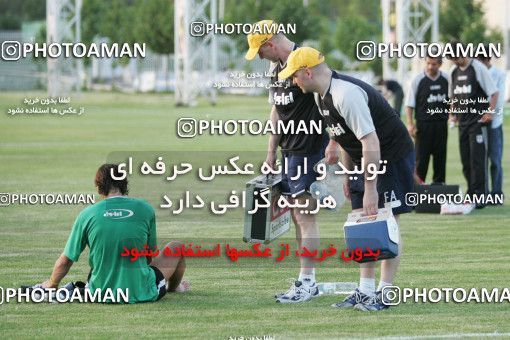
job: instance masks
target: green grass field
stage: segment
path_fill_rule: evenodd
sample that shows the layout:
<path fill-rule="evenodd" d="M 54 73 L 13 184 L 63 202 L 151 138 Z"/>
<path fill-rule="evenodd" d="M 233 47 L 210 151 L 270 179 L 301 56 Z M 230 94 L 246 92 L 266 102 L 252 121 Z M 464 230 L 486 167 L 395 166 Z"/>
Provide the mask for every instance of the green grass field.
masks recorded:
<path fill-rule="evenodd" d="M 407 303 L 380 313 L 332 310 L 329 306 L 341 298 L 337 296 L 323 296 L 301 305 L 279 305 L 274 302 L 273 293 L 288 289 L 288 279 L 298 276 L 297 266 L 273 268 L 229 263 L 225 260 L 222 266 L 188 265 L 186 276 L 192 283 L 191 293 L 167 295 L 161 302 L 133 305 L 56 304 L 4 304 L 0 306 L 0 338 L 40 337 L 45 338 L 134 338 L 143 337 L 198 338 L 261 337 L 268 335 L 278 338 L 347 338 L 360 337 L 457 335 L 462 338 L 468 334 L 505 334 L 510 337 L 510 304 Z M 203 136 L 192 139 L 179 139 L 176 135 L 176 122 L 179 117 L 218 119 L 266 119 L 270 110 L 264 97 L 220 97 L 217 107 L 203 103 L 193 108 L 176 108 L 170 95 L 141 95 L 86 93 L 72 98 L 72 106 L 83 106 L 86 112 L 82 116 L 29 115 L 7 115 L 8 108 L 21 106 L 24 98 L 45 97 L 45 93 L 0 93 L 0 192 L 39 193 L 94 193 L 93 177 L 98 166 L 107 160 L 111 152 L 225 151 L 229 152 L 266 151 L 266 136 Z M 488 207 L 466 216 L 450 216 L 407 214 L 400 219 L 405 254 L 395 283 L 402 287 L 464 287 L 509 287 L 510 259 L 510 209 L 507 202 L 504 207 Z M 84 206 L 34 205 L 12 205 L 0 208 L 0 287 L 17 287 L 23 284 L 41 282 L 49 277 L 55 260 L 62 251 L 75 217 Z M 240 240 L 243 226 L 242 216 L 223 220 L 201 215 L 195 218 L 171 218 L 167 212 L 158 210 L 158 233 L 161 240 L 177 239 Z M 339 239 L 348 209 L 346 205 L 339 213 L 320 213 L 319 220 L 322 238 Z M 457 131 L 451 131 L 449 138 L 447 181 L 465 186 L 458 152 Z M 358 270 L 354 267 L 325 266 L 317 270 L 318 281 L 358 281 Z M 64 281 L 84 280 L 88 272 L 87 254 L 83 254 Z M 510 162 L 507 152 L 503 163 L 506 179 L 504 191 L 510 194 Z M 130 195 L 149 198 L 143 188 L 134 184 Z M 505 120 L 505 134 L 510 137 L 510 119 Z M 510 138 L 506 138 L 505 150 L 510 150 Z M 157 207 L 158 198 L 150 201 Z"/>

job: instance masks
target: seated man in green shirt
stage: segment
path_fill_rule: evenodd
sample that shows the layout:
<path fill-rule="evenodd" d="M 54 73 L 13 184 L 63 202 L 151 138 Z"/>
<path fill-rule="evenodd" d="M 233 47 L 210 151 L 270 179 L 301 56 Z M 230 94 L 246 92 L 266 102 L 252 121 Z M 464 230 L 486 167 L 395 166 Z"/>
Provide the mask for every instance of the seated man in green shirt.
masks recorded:
<path fill-rule="evenodd" d="M 74 224 L 63 253 L 56 262 L 49 280 L 42 283 L 42 288 L 56 288 L 68 272 L 74 262 L 78 261 L 80 255 L 87 245 L 90 249 L 89 260 L 91 271 L 88 282 L 88 288 L 93 292 L 98 289 L 102 291 L 109 289 L 114 290 L 121 289 L 128 292 L 129 303 L 156 301 L 160 299 L 168 292 L 183 291 L 190 287 L 181 281 L 185 270 L 185 261 L 183 256 L 174 257 L 164 256 L 162 250 L 157 257 L 141 257 L 134 261 L 121 255 L 125 248 L 142 250 L 147 246 L 153 251 L 157 246 L 155 210 L 144 200 L 128 197 L 128 179 L 114 180 L 121 177 L 116 164 L 104 164 L 97 170 L 95 182 L 98 192 L 105 199 L 81 211 Z M 165 245 L 172 249 L 182 246 L 180 242 L 173 241 Z"/>

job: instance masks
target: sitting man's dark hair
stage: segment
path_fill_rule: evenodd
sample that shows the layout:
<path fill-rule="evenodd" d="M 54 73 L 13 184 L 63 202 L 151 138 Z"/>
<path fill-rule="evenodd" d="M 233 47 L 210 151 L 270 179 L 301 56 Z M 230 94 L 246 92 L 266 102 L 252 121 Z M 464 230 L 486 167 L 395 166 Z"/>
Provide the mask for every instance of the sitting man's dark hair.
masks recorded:
<path fill-rule="evenodd" d="M 118 170 L 118 164 L 111 164 L 107 163 L 100 166 L 96 173 L 95 180 L 95 185 L 100 195 L 106 196 L 113 190 L 117 189 L 123 195 L 127 195 L 129 191 L 128 188 L 128 181 L 126 177 L 122 180 L 115 180 L 113 177 L 120 177 L 122 176 Z M 112 170 L 114 176 L 112 177 Z"/>

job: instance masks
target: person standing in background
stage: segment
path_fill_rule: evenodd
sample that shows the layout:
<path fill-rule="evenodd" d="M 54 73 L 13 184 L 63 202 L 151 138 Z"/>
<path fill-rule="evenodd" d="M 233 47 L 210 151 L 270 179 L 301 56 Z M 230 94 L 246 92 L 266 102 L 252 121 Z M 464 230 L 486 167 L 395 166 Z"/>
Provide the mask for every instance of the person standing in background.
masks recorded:
<path fill-rule="evenodd" d="M 387 80 L 381 79 L 378 84 L 382 88 L 382 92 L 386 100 L 393 103 L 392 107 L 393 107 L 400 117 L 403 102 L 404 98 L 404 94 L 402 86 L 398 82 L 394 80 Z"/>
<path fill-rule="evenodd" d="M 430 156 L 433 156 L 433 175 L 432 179 L 433 183 L 445 183 L 446 173 L 447 140 L 448 136 L 448 75 L 440 70 L 442 63 L 441 57 L 427 57 L 425 60 L 426 66 L 425 70 L 414 79 L 409 89 L 406 102 L 406 111 L 408 131 L 415 140 L 416 156 L 416 173 L 421 183 L 425 182 L 429 164 Z"/>
<path fill-rule="evenodd" d="M 491 57 L 491 56 L 478 58 L 488 69 L 491 77 L 498 90 L 499 94 L 498 99 L 496 103 L 495 110 L 489 131 L 489 149 L 490 169 L 492 188 L 489 193 L 492 195 L 502 195 L 502 183 L 503 171 L 502 167 L 503 145 L 503 112 L 505 88 L 506 74 L 495 66 L 491 64 Z M 488 46 L 486 46 L 484 50 L 488 51 Z M 498 205 L 502 203 L 494 203 Z"/>
<path fill-rule="evenodd" d="M 480 61 L 461 56 L 452 58 L 454 65 L 450 74 L 449 85 L 449 96 L 452 100 L 450 120 L 459 125 L 459 142 L 463 173 L 468 185 L 467 195 L 474 197 L 488 194 L 488 174 L 487 165 L 488 143 L 488 133 L 487 129 L 490 125 L 498 97 L 498 91 L 492 80 L 486 67 Z M 477 209 L 486 207 L 484 203 L 479 203 L 475 205 Z M 451 46 L 456 46 L 460 42 L 452 42 Z"/>

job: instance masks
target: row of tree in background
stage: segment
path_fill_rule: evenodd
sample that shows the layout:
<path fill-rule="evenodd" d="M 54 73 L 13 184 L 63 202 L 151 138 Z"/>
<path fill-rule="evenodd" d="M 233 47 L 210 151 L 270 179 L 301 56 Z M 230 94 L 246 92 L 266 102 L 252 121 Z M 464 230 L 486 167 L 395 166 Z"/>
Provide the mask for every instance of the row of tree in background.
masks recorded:
<path fill-rule="evenodd" d="M 342 68 L 346 58 L 354 60 L 356 42 L 362 40 L 382 41 L 382 24 L 380 0 L 225 0 L 224 22 L 255 22 L 262 19 L 273 19 L 281 23 L 297 23 L 297 33 L 289 38 L 297 42 L 310 41 L 326 54 L 329 63 L 336 68 Z M 82 42 L 89 43 L 99 36 L 121 43 L 143 42 L 156 53 L 165 54 L 174 53 L 174 0 L 83 0 L 82 15 Z M 502 42 L 502 32 L 488 28 L 484 19 L 483 2 L 474 0 L 446 0 L 440 2 L 440 40 L 447 41 L 454 39 L 466 42 Z M 44 20 L 46 7 L 44 0 L 0 0 L 0 30 L 20 29 L 22 21 Z M 371 62 L 358 64 L 358 69 L 371 69 L 377 74 L 381 74 L 381 62 L 377 59 Z M 233 36 L 237 47 L 242 53 L 246 48 L 246 40 L 244 36 Z"/>

